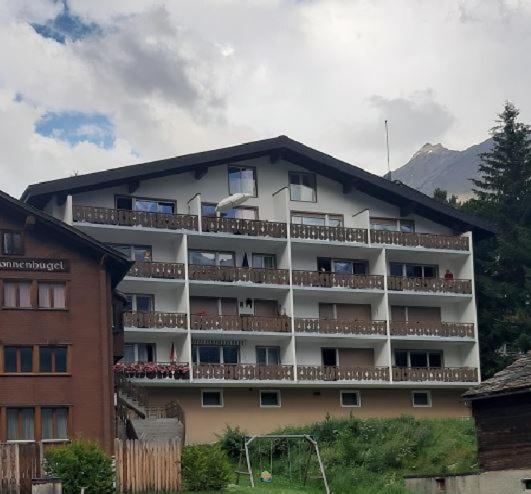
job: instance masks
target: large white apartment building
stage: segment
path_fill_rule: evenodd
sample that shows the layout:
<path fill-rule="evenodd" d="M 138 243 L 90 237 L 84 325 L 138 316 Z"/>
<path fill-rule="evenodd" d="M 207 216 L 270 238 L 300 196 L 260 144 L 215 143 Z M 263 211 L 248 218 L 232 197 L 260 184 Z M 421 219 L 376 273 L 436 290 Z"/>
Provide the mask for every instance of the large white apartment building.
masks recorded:
<path fill-rule="evenodd" d="M 175 400 L 184 408 L 188 442 L 210 441 L 228 425 L 237 425 L 251 433 L 264 433 L 283 425 L 307 423 L 330 416 L 464 416 L 469 414 L 460 396 L 466 388 L 479 382 L 479 354 L 473 266 L 473 238 L 492 234 L 489 226 L 407 187 L 376 176 L 283 136 L 276 138 L 29 186 L 22 198 L 128 255 L 136 264 L 119 287 L 128 298 L 128 311 L 125 316 L 125 350 L 121 370 L 133 381 L 144 386 L 153 405 Z M 219 214 L 215 204 L 234 193 L 251 194 L 243 204 Z"/>

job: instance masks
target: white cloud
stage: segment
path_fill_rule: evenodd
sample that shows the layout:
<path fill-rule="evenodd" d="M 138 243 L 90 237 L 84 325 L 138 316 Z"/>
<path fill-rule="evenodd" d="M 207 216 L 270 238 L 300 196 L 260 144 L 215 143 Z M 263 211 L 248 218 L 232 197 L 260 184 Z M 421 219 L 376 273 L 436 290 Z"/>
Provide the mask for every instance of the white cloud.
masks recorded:
<path fill-rule="evenodd" d="M 524 64 L 531 45 L 531 2 L 511 0 L 450 0 L 444 3 L 421 0 L 315 0 L 307 3 L 290 0 L 157 0 L 150 2 L 143 0 L 69 0 L 70 11 L 88 23 L 95 22 L 102 26 L 99 34 L 64 45 L 37 35 L 28 22 L 44 22 L 59 12 L 60 3 L 44 0 L 7 0 L 0 5 L 0 78 L 3 151 L 0 155 L 0 169 L 9 181 L 0 185 L 16 195 L 30 182 L 142 160 L 155 159 L 284 133 L 380 174 L 386 169 L 383 119 L 390 120 L 393 166 L 403 164 L 425 141 L 442 141 L 446 146 L 465 147 L 484 139 L 505 99 L 515 100 L 523 118 L 531 122 L 531 97 L 528 90 L 531 74 L 531 66 Z M 34 133 L 34 125 L 46 111 L 75 111 L 108 115 L 114 126 L 116 148 L 105 150 L 85 141 L 75 147 Z M 23 95 L 20 103 L 12 100 L 14 93 Z"/>

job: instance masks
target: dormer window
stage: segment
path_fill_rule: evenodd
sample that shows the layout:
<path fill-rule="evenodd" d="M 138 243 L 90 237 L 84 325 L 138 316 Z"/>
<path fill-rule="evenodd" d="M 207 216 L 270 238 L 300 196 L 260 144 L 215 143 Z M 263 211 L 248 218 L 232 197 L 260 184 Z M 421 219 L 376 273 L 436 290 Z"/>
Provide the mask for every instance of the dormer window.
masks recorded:
<path fill-rule="evenodd" d="M 244 193 L 249 194 L 253 197 L 257 197 L 256 175 L 256 171 L 254 167 L 230 166 L 228 168 L 229 193 L 231 195 L 238 193 Z"/>
<path fill-rule="evenodd" d="M 311 202 L 317 202 L 316 189 L 316 178 L 314 174 L 310 173 L 290 172 L 289 175 L 290 201 Z"/>

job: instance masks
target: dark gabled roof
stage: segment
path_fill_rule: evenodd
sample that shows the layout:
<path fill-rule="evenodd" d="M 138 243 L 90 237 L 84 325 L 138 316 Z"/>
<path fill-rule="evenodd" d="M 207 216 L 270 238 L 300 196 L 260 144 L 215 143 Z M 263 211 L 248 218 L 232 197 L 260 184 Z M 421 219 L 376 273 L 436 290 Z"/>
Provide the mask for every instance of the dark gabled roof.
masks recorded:
<path fill-rule="evenodd" d="M 36 208 L 31 205 L 18 200 L 0 190 L 0 209 L 9 209 L 23 216 L 32 216 L 35 220 L 35 227 L 41 226 L 49 230 L 54 232 L 70 244 L 80 248 L 78 252 L 84 253 L 98 259 L 104 258 L 107 267 L 111 275 L 113 287 L 117 285 L 127 272 L 133 263 L 120 253 L 108 246 L 85 234 L 81 231 Z"/>
<path fill-rule="evenodd" d="M 198 170 L 225 163 L 232 163 L 266 155 L 271 156 L 272 163 L 281 158 L 341 182 L 347 188 L 356 188 L 370 195 L 404 208 L 408 211 L 427 217 L 456 230 L 473 230 L 478 236 L 489 235 L 495 233 L 492 225 L 481 219 L 458 211 L 429 197 L 422 193 L 400 183 L 396 183 L 371 173 L 293 140 L 284 135 L 274 138 L 256 141 L 230 147 L 190 154 L 162 160 L 116 168 L 104 171 L 44 182 L 29 186 L 24 192 L 21 199 L 42 208 L 53 194 L 60 194 L 80 192 L 129 183 L 139 180 Z"/>
<path fill-rule="evenodd" d="M 469 400 L 492 397 L 502 395 L 526 392 L 531 392 L 531 352 L 528 352 L 526 355 L 516 360 L 506 368 L 497 373 L 491 378 L 484 381 L 479 387 L 470 390 L 463 394 L 464 398 Z"/>

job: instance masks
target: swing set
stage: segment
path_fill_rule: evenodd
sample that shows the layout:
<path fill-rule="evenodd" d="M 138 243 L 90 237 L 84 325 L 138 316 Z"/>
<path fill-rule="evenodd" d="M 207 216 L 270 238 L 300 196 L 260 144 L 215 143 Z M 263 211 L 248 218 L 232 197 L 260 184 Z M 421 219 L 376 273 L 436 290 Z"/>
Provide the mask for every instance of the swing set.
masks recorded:
<path fill-rule="evenodd" d="M 305 434 L 281 434 L 279 435 L 258 435 L 245 437 L 243 446 L 240 452 L 239 464 L 237 472 L 237 484 L 241 474 L 248 476 L 252 488 L 254 488 L 255 484 L 249 451 L 251 444 L 256 441 L 258 442 L 258 455 L 260 471 L 264 474 L 263 469 L 261 443 L 265 440 L 270 440 L 269 462 L 270 474 L 273 474 L 273 457 L 275 441 L 286 444 L 287 448 L 287 456 L 289 477 L 292 481 L 293 470 L 291 448 L 291 440 L 296 439 L 298 444 L 299 472 L 299 480 L 305 484 L 308 479 L 308 473 L 311 457 L 311 449 L 307 460 L 302 462 L 302 443 L 307 442 L 315 451 L 319 467 L 320 475 L 314 478 L 322 479 L 326 494 L 330 494 L 330 491 L 320 453 L 318 443 L 312 436 Z M 242 470 L 243 453 L 245 456 L 247 471 Z"/>

